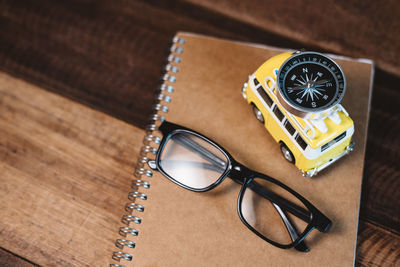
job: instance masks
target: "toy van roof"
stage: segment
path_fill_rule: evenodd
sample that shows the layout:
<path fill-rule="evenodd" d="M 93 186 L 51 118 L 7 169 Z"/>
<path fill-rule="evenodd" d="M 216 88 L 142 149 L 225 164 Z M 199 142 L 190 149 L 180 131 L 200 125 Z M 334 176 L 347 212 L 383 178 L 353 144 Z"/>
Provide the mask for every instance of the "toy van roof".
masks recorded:
<path fill-rule="evenodd" d="M 319 130 L 314 126 L 315 134 L 314 138 L 310 138 L 310 131 L 309 129 L 308 134 L 304 134 L 299 125 L 303 128 L 306 126 L 305 120 L 290 113 L 280 104 L 278 99 L 276 95 L 276 87 L 272 92 L 265 87 L 266 78 L 268 76 L 276 80 L 276 75 L 274 73 L 283 63 L 286 59 L 294 54 L 290 52 L 286 52 L 278 55 L 271 58 L 265 62 L 256 70 L 254 74 L 264 89 L 278 106 L 285 116 L 291 123 L 296 129 L 303 138 L 312 148 L 316 148 L 321 146 L 327 143 L 348 129 L 353 126 L 353 120 L 342 111 L 339 111 L 338 114 L 341 120 L 340 124 L 336 124 L 328 118 L 324 118 L 324 122 L 327 127 L 327 131 L 324 133 Z"/>

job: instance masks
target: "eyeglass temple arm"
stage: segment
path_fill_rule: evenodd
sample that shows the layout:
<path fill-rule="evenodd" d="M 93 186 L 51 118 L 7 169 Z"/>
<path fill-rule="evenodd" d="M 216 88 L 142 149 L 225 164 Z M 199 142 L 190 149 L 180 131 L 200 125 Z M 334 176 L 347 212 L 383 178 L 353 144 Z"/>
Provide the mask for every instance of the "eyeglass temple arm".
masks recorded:
<path fill-rule="evenodd" d="M 311 219 L 310 212 L 297 205 L 286 199 L 263 187 L 258 183 L 253 180 L 248 186 L 248 188 L 252 190 L 258 194 L 269 200 L 280 207 L 296 216 L 301 219 L 307 223 L 309 223 Z"/>
<path fill-rule="evenodd" d="M 201 145 L 187 137 L 183 135 L 175 135 L 173 139 L 185 147 L 192 151 L 199 153 L 202 157 L 223 170 L 227 169 L 226 168 L 226 161 L 221 159 L 221 158 L 216 155 L 209 150 L 205 148 Z"/>
<path fill-rule="evenodd" d="M 275 208 L 282 219 L 293 242 L 295 242 L 299 237 L 298 231 L 293 223 L 287 215 L 287 213 L 280 208 L 277 204 L 273 203 L 272 203 L 274 207 Z M 295 246 L 295 249 L 302 252 L 307 252 L 310 250 L 309 249 L 304 240 L 303 240 Z"/>

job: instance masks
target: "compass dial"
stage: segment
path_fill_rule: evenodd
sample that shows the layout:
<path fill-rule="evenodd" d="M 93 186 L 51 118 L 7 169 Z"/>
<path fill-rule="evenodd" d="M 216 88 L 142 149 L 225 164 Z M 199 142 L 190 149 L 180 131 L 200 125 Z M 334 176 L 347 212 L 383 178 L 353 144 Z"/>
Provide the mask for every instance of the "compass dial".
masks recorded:
<path fill-rule="evenodd" d="M 296 115 L 304 117 L 309 113 L 317 113 L 328 109 L 336 105 L 342 100 L 345 90 L 345 76 L 338 64 L 328 57 L 318 53 L 312 52 L 304 52 L 294 55 L 284 62 L 279 71 L 278 76 L 278 91 L 281 104 L 291 112 Z"/>

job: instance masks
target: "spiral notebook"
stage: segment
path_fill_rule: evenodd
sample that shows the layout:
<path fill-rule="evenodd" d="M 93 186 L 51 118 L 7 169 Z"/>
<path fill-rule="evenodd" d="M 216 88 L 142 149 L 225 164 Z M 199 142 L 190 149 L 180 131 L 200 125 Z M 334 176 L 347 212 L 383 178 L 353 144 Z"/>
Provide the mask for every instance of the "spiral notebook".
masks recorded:
<path fill-rule="evenodd" d="M 353 139 L 356 143 L 355 151 L 312 179 L 302 177 L 298 169 L 286 162 L 280 153 L 279 146 L 260 123 L 254 118 L 250 107 L 241 95 L 241 87 L 251 73 L 257 69 L 266 59 L 283 51 L 277 48 L 213 38 L 189 33 L 180 32 L 175 36 L 155 108 L 155 112 L 149 125 L 135 173 L 136 178 L 133 182 L 134 191 L 130 193 L 127 210 L 134 212 L 123 217 L 124 226 L 120 230 L 122 237 L 117 240 L 117 245 L 122 250 L 114 252 L 113 258 L 118 260 L 112 266 L 320 266 L 350 266 L 354 265 L 361 187 L 373 72 L 372 61 L 333 56 L 342 67 L 347 76 L 347 92 L 342 102 L 355 123 L 355 133 Z M 147 160 L 153 158 L 161 135 L 155 130 L 162 117 L 202 133 L 226 148 L 238 161 L 257 171 L 265 173 L 283 182 L 304 196 L 333 221 L 333 226 L 326 235 L 314 230 L 306 240 L 311 252 L 301 253 L 293 249 L 283 250 L 270 245 L 249 231 L 239 219 L 236 209 L 240 186 L 229 179 L 213 190 L 205 193 L 196 193 L 183 189 L 169 181 L 160 174 L 149 171 L 146 165 Z"/>

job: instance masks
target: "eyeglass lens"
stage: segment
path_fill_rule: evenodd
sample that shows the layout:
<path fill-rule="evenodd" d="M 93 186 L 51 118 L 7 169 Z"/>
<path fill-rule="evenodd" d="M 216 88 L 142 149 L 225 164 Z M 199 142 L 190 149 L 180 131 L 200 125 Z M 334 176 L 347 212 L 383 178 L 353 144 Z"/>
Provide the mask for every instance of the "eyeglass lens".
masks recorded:
<path fill-rule="evenodd" d="M 228 160 L 224 153 L 212 144 L 201 138 L 195 135 L 182 132 L 178 132 L 171 135 L 164 146 L 160 158 L 159 164 L 163 171 L 178 182 L 191 188 L 198 189 L 206 188 L 216 182 L 224 173 L 228 165 Z"/>
<path fill-rule="evenodd" d="M 304 232 L 310 220 L 310 213 L 304 204 L 294 195 L 285 189 L 265 179 L 259 178 L 254 178 L 254 180 L 248 185 L 244 192 L 241 204 L 241 209 L 243 217 L 250 226 L 266 238 L 282 245 L 288 245 L 297 240 L 300 235 Z"/>
<path fill-rule="evenodd" d="M 297 240 L 300 235 L 304 232 L 310 220 L 310 213 L 304 204 L 294 195 L 285 189 L 265 179 L 259 178 L 254 178 L 254 180 L 248 185 L 244 192 L 241 204 L 241 209 L 243 217 L 248 224 L 255 230 L 268 239 L 277 243 L 284 245 L 288 245 Z"/>

